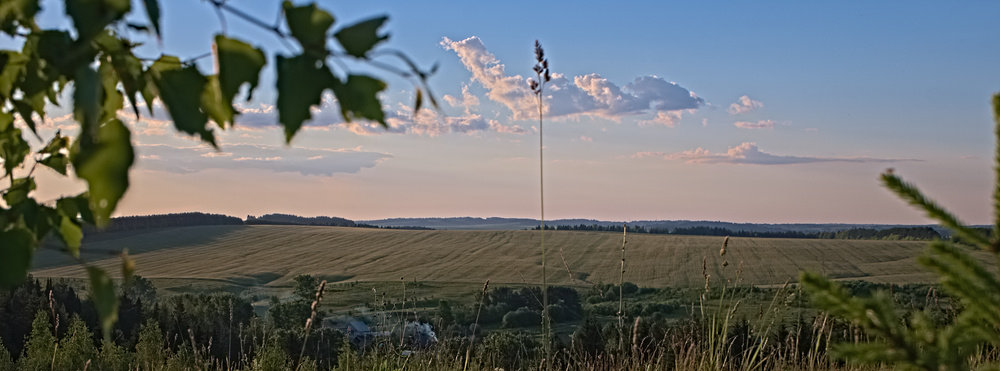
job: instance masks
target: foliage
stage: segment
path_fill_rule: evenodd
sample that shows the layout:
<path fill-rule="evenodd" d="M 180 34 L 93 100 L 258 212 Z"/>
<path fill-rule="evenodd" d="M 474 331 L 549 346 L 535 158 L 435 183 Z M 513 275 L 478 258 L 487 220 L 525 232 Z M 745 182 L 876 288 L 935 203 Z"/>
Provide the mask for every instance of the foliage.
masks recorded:
<path fill-rule="evenodd" d="M 144 369 L 153 370 L 160 369 L 163 365 L 167 355 L 164 349 L 164 337 L 157 322 L 150 318 L 141 328 L 138 342 L 135 348 L 135 357 L 139 367 Z"/>
<path fill-rule="evenodd" d="M 187 59 L 165 53 L 151 58 L 135 55 L 134 48 L 163 34 L 159 0 L 144 0 L 145 15 L 132 7 L 133 2 L 120 0 L 65 0 L 65 10 L 73 29 L 43 29 L 35 22 L 40 10 L 40 0 L 16 0 L 0 4 L 0 32 L 22 46 L 20 50 L 0 50 L 0 159 L 5 187 L 0 189 L 0 241 L 0 287 L 12 287 L 23 281 L 35 251 L 46 236 L 53 235 L 63 242 L 66 252 L 78 259 L 84 223 L 105 227 L 129 185 L 129 171 L 135 158 L 130 131 L 119 117 L 126 114 L 140 117 L 143 105 L 151 115 L 155 101 L 162 102 L 176 129 L 219 149 L 215 130 L 230 128 L 239 112 L 233 104 L 242 99 L 240 88 L 247 85 L 245 100 L 250 100 L 267 59 L 265 50 L 224 32 L 213 36 L 213 52 Z M 220 0 L 210 0 L 223 22 L 227 14 L 274 33 L 292 50 L 292 56 L 275 52 L 278 122 L 284 129 L 287 142 L 291 142 L 327 90 L 335 96 L 345 120 L 371 120 L 387 126 L 378 95 L 387 85 L 377 77 L 332 68 L 341 59 L 355 60 L 414 81 L 418 97 L 415 110 L 419 110 L 425 92 L 436 107 L 425 81 L 430 72 L 421 71 L 407 56 L 397 51 L 383 52 L 405 64 L 406 70 L 373 60 L 373 49 L 389 37 L 378 32 L 387 19 L 384 15 L 339 28 L 334 34 L 334 16 L 313 4 L 297 6 L 286 0 L 276 25 L 269 24 Z M 93 299 L 105 339 L 109 338 L 117 317 L 118 303 L 109 276 L 103 269 L 87 265 Z M 86 182 L 87 191 L 49 201 L 35 199 L 36 169 L 40 165 L 66 177 L 75 177 Z M 50 138 L 43 138 L 35 118 L 45 119 L 47 105 L 61 105 L 60 96 L 71 96 L 73 116 L 80 129 L 72 138 L 58 131 Z M 214 74 L 203 74 L 197 60 L 211 56 Z M 126 261 L 121 274 L 128 279 L 134 264 Z M 298 43 L 298 51 L 290 46 L 293 41 Z M 146 24 L 134 23 L 144 17 Z"/>
<path fill-rule="evenodd" d="M 84 369 L 86 364 L 94 360 L 97 352 L 93 342 L 92 333 L 81 319 L 77 317 L 73 317 L 70 322 L 66 337 L 60 341 L 53 367 L 55 369 L 61 370 Z"/>
<path fill-rule="evenodd" d="M 926 311 L 912 313 L 908 318 L 899 315 L 888 293 L 880 291 L 869 297 L 856 297 L 842 287 L 817 274 L 803 273 L 800 280 L 812 297 L 816 306 L 862 327 L 875 338 L 873 342 L 838 344 L 834 350 L 840 357 L 857 362 L 891 364 L 901 368 L 932 370 L 969 370 L 971 357 L 984 346 L 1000 347 L 1000 277 L 970 256 L 968 248 L 945 241 L 933 241 L 918 259 L 919 263 L 938 275 L 943 289 L 961 303 L 961 311 L 948 323 L 942 326 L 935 323 Z M 1000 94 L 995 94 L 992 100 L 995 115 L 998 146 L 996 175 L 998 182 L 995 186 L 993 204 L 995 222 L 992 236 L 967 226 L 952 214 L 924 195 L 914 186 L 904 181 L 890 170 L 880 176 L 884 185 L 904 200 L 923 211 L 965 242 L 1000 257 L 1000 198 Z"/>
<path fill-rule="evenodd" d="M 479 359 L 487 365 L 504 369 L 522 369 L 529 365 L 528 362 L 538 355 L 538 351 L 539 345 L 535 336 L 521 332 L 493 332 L 486 336 L 478 350 L 479 354 Z"/>
<path fill-rule="evenodd" d="M 51 369 L 56 348 L 56 339 L 52 332 L 52 328 L 48 319 L 49 315 L 43 311 L 38 311 L 32 323 L 32 329 L 27 341 L 24 352 L 18 362 L 18 368 L 24 370 L 36 370 Z"/>
<path fill-rule="evenodd" d="M 275 341 L 268 341 L 264 348 L 253 358 L 252 369 L 255 371 L 277 371 L 286 370 L 288 367 L 288 361 L 287 356 L 281 346 Z"/>
<path fill-rule="evenodd" d="M 103 340 L 100 349 L 96 359 L 97 370 L 116 371 L 128 371 L 133 363 L 133 354 L 129 352 L 123 347 L 118 345 L 111 341 Z"/>
<path fill-rule="evenodd" d="M 5 347 L 4 348 L 3 342 L 0 342 L 0 371 L 13 371 L 15 368 L 11 355 Z"/>

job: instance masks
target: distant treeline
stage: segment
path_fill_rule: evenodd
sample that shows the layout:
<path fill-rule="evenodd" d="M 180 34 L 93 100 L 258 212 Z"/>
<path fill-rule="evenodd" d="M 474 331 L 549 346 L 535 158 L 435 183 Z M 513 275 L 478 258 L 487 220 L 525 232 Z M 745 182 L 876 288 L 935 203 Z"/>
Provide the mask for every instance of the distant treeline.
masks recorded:
<path fill-rule="evenodd" d="M 362 228 L 384 229 L 393 230 L 435 230 L 435 228 L 426 227 L 418 226 L 384 226 L 360 223 L 355 225 L 355 227 Z"/>
<path fill-rule="evenodd" d="M 236 217 L 218 214 L 212 214 L 196 212 L 181 213 L 118 217 L 112 218 L 108 226 L 99 230 L 91 226 L 85 226 L 84 231 L 89 235 L 110 232 L 117 232 L 157 228 L 216 225 L 296 225 L 350 227 L 385 229 L 412 230 L 433 230 L 433 228 L 414 226 L 382 226 L 366 224 L 359 224 L 349 219 L 325 216 L 313 217 L 304 217 L 287 214 L 268 214 L 260 216 L 248 215 L 245 221 Z"/>
<path fill-rule="evenodd" d="M 640 226 L 627 226 L 628 233 L 668 234 L 681 235 L 720 236 L 770 238 L 832 239 L 860 239 L 883 240 L 925 240 L 942 239 L 942 235 L 930 227 L 898 227 L 885 229 L 855 228 L 840 231 L 824 232 L 776 231 L 771 232 L 757 231 L 734 231 L 726 228 L 716 227 L 692 227 L 668 229 L 664 228 L 647 228 Z M 623 226 L 616 226 L 592 224 L 592 225 L 578 224 L 580 225 L 570 225 L 546 226 L 546 230 L 594 231 L 617 232 L 623 232 Z M 539 226 L 532 229 L 538 230 Z"/>
<path fill-rule="evenodd" d="M 85 232 L 89 234 L 97 232 L 116 232 L 155 228 L 209 225 L 240 225 L 244 224 L 243 220 L 236 217 L 218 214 L 209 214 L 197 212 L 119 217 L 112 218 L 109 225 L 99 231 L 91 226 L 85 226 Z"/>
<path fill-rule="evenodd" d="M 268 214 L 258 217 L 248 215 L 244 224 L 253 225 L 267 224 L 272 225 L 302 225 L 325 226 L 334 226 L 353 227 L 357 226 L 355 222 L 344 218 L 323 216 L 315 217 L 304 217 L 287 214 Z"/>

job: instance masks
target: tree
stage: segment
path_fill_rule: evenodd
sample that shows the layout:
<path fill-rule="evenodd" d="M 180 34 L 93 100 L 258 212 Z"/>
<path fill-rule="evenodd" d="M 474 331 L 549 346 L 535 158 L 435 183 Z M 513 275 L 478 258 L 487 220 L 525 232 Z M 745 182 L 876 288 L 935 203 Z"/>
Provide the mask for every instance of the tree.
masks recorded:
<path fill-rule="evenodd" d="M 233 103 L 251 98 L 267 61 L 265 50 L 224 32 L 213 36 L 213 52 L 187 59 L 164 53 L 151 58 L 134 54 L 135 47 L 162 35 L 159 0 L 144 0 L 143 17 L 130 0 L 65 0 L 65 9 L 73 29 L 43 29 L 34 21 L 40 10 L 40 0 L 6 0 L 0 4 L 0 32 L 22 45 L 21 50 L 0 50 L 0 159 L 2 163 L 0 225 L 0 287 L 12 287 L 23 280 L 41 240 L 52 234 L 64 243 L 66 252 L 79 260 L 83 223 L 104 227 L 129 186 L 129 171 L 135 157 L 129 128 L 118 118 L 124 111 L 139 118 L 142 104 L 151 115 L 155 102 L 160 101 L 179 132 L 196 137 L 218 149 L 215 132 L 231 127 L 240 110 Z M 297 6 L 285 0 L 278 23 L 270 24 L 221 0 L 208 0 L 223 18 L 234 17 L 271 32 L 294 51 L 289 55 L 275 52 L 277 118 L 289 143 L 311 115 L 309 108 L 319 104 L 325 91 L 334 93 L 345 120 L 371 120 L 386 126 L 386 118 L 377 94 L 387 87 L 380 78 L 337 67 L 340 60 L 353 60 L 412 80 L 416 89 L 415 111 L 421 108 L 425 96 L 436 106 L 424 80 L 435 70 L 422 71 L 403 52 L 383 49 L 379 55 L 393 58 L 406 68 L 375 60 L 374 48 L 389 37 L 378 30 L 389 19 L 382 15 L 331 31 L 335 23 L 333 15 L 313 4 Z M 117 296 L 108 273 L 92 265 L 86 267 L 103 334 L 107 339 L 117 316 Z M 37 200 L 32 192 L 36 187 L 35 170 L 40 166 L 86 182 L 86 192 L 53 200 Z M 59 96 L 72 96 L 73 117 L 81 128 L 73 139 L 57 131 L 51 138 L 43 138 L 36 125 L 36 118 L 44 118 L 47 104 L 60 105 Z M 203 73 L 195 63 L 211 56 L 214 74 Z M 123 253 L 122 275 L 128 279 L 135 266 Z M 239 90 L 247 84 L 245 97 Z M 144 17 L 144 24 L 133 23 Z"/>
<path fill-rule="evenodd" d="M 148 320 L 141 328 L 135 354 L 137 363 L 139 368 L 149 370 L 157 370 L 162 368 L 166 357 L 164 345 L 164 338 L 159 326 L 155 320 Z"/>
<path fill-rule="evenodd" d="M 969 370 L 971 356 L 982 349 L 994 349 L 1000 345 L 1000 277 L 968 254 L 968 248 L 948 241 L 933 241 L 918 259 L 919 263 L 939 276 L 943 290 L 959 300 L 962 308 L 950 323 L 940 326 L 932 320 L 932 313 L 927 311 L 915 312 L 905 319 L 898 314 L 890 293 L 879 291 L 869 297 L 853 296 L 850 291 L 820 275 L 812 273 L 802 273 L 800 281 L 818 307 L 862 327 L 874 340 L 870 342 L 839 344 L 833 349 L 836 356 L 857 362 L 890 364 L 902 369 L 943 370 Z M 914 186 L 905 182 L 890 169 L 880 176 L 884 185 L 910 204 L 922 210 L 965 242 L 991 253 L 1000 260 L 1000 94 L 995 94 L 992 99 L 996 127 L 995 132 L 998 145 L 996 151 L 996 181 L 993 200 L 994 222 L 992 236 L 962 223 L 952 214 L 924 195 Z M 995 370 L 997 365 L 985 365 Z"/>
<path fill-rule="evenodd" d="M 302 274 L 294 277 L 293 280 L 295 283 L 293 293 L 296 299 L 311 301 L 315 299 L 317 288 L 319 285 L 319 280 L 311 275 Z"/>
<path fill-rule="evenodd" d="M 15 367 L 10 354 L 4 346 L 2 341 L 0 341 L 0 371 L 14 371 Z"/>
<path fill-rule="evenodd" d="M 53 361 L 53 357 L 56 347 L 56 339 L 52 332 L 47 313 L 43 311 L 38 311 L 32 323 L 32 329 L 27 340 L 23 354 L 18 363 L 18 369 L 25 370 L 47 370 L 52 369 Z"/>
<path fill-rule="evenodd" d="M 67 335 L 59 343 L 53 368 L 59 370 L 63 370 L 84 369 L 86 364 L 94 361 L 97 351 L 94 345 L 92 333 L 87 327 L 85 323 L 78 317 L 73 317 L 70 321 Z"/>

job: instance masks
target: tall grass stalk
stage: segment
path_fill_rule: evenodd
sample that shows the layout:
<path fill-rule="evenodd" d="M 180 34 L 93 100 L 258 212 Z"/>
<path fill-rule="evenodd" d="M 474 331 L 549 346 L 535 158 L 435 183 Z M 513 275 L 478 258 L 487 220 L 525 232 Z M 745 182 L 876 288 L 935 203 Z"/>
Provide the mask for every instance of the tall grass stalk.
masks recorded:
<path fill-rule="evenodd" d="M 619 308 L 617 313 L 618 319 L 618 332 L 619 338 L 618 340 L 619 352 L 621 352 L 624 344 L 623 344 L 624 310 L 623 289 L 625 269 L 625 256 L 627 240 L 627 224 L 623 224 L 623 237 L 621 249 L 621 262 L 620 269 L 619 292 Z"/>
<path fill-rule="evenodd" d="M 310 316 L 305 323 L 303 341 L 296 368 L 297 371 L 302 366 L 302 362 L 307 344 L 310 331 L 314 324 L 319 306 L 323 298 L 323 296 L 327 282 L 326 280 L 322 280 L 319 285 L 316 292 L 310 308 L 311 310 Z"/>
<path fill-rule="evenodd" d="M 542 294 L 543 298 L 542 319 L 542 327 L 543 345 L 547 360 L 551 358 L 551 325 L 549 317 L 546 268 L 546 250 L 544 241 L 545 233 L 544 198 L 544 169 L 543 120 L 543 94 L 545 82 L 550 81 L 550 76 L 547 59 L 544 58 L 544 50 L 536 39 L 535 46 L 536 65 L 533 67 L 538 81 L 529 79 L 529 86 L 536 97 L 539 121 L 539 146 L 540 222 L 540 236 L 542 275 Z"/>
<path fill-rule="evenodd" d="M 466 350 L 465 357 L 463 363 L 463 371 L 467 370 L 472 348 L 475 342 L 475 334 L 478 328 L 478 324 L 484 300 L 488 290 L 489 280 L 487 280 L 484 285 L 480 298 L 478 308 L 476 314 L 476 318 L 472 330 L 471 339 L 470 339 L 468 348 Z"/>

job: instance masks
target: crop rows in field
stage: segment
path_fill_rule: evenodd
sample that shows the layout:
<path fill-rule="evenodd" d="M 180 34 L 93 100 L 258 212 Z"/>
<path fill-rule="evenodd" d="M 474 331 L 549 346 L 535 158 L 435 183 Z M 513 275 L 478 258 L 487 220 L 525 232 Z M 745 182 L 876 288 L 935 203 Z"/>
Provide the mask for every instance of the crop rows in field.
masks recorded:
<path fill-rule="evenodd" d="M 257 225 L 183 227 L 104 235 L 84 243 L 84 259 L 114 272 L 120 264 L 115 252 L 126 247 L 137 262 L 139 274 L 154 279 L 218 280 L 244 286 L 265 285 L 287 285 L 296 274 L 313 274 L 335 282 L 412 280 L 426 282 L 481 283 L 488 279 L 495 283 L 530 284 L 541 282 L 539 231 L 437 231 L 389 230 L 335 227 Z M 793 239 L 731 238 L 724 258 L 719 255 L 722 237 L 632 234 L 628 236 L 625 280 L 645 286 L 703 286 L 703 263 L 710 280 L 731 280 L 760 285 L 776 285 L 794 279 L 802 269 L 817 271 L 839 279 L 860 279 L 892 283 L 929 282 L 934 280 L 914 262 L 926 242 Z M 618 281 L 622 235 L 618 233 L 547 231 L 548 279 L 551 284 L 581 284 Z M 34 275 L 45 277 L 84 277 L 83 269 L 56 251 L 43 251 L 36 255 Z"/>

